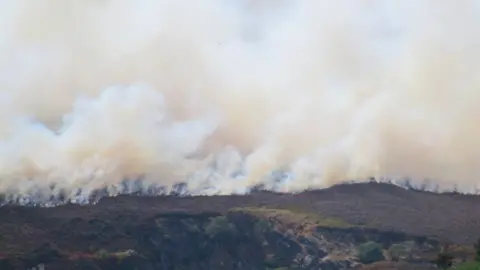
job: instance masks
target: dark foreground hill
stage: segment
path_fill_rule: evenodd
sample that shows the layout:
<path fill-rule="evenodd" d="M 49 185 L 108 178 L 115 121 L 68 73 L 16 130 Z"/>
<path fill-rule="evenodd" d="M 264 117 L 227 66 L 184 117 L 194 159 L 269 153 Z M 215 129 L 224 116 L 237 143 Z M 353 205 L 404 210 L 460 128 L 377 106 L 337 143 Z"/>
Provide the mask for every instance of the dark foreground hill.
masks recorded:
<path fill-rule="evenodd" d="M 323 190 L 309 191 L 293 195 L 259 191 L 245 196 L 179 197 L 170 196 L 150 197 L 121 196 L 103 199 L 96 205 L 67 205 L 51 208 L 36 208 L 8 205 L 0 208 L 0 269 L 98 269 L 317 269 L 343 269 L 367 267 L 371 269 L 435 269 L 431 264 L 446 242 L 460 259 L 472 256 L 471 246 L 480 235 L 480 196 L 453 194 L 440 194 L 410 190 L 387 184 L 370 183 L 342 185 Z M 377 264 L 360 260 L 357 252 L 363 244 L 373 242 L 380 245 L 383 253 Z M 394 258 L 391 251 L 393 246 L 408 249 L 408 253 Z"/>

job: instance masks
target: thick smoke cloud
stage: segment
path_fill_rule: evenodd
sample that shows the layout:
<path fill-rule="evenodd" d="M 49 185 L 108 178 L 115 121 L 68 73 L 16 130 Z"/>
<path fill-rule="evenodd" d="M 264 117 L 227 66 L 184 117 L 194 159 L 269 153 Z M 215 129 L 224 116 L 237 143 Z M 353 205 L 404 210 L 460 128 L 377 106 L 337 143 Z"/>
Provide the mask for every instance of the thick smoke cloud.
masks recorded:
<path fill-rule="evenodd" d="M 48 202 L 52 197 L 85 198 L 100 190 L 112 194 L 131 191 L 152 192 L 153 187 L 171 188 L 177 183 L 186 183 L 190 192 L 207 194 L 244 192 L 256 185 L 287 192 L 326 187 L 347 180 L 365 181 L 370 177 L 398 180 L 408 178 L 414 183 L 425 183 L 445 189 L 475 190 L 480 172 L 480 75 L 480 13 L 479 1 L 415 0 L 392 1 L 254 0 L 221 0 L 199 1 L 171 0 L 37 0 L 6 0 L 0 2 L 0 191 L 12 200 L 29 197 Z"/>

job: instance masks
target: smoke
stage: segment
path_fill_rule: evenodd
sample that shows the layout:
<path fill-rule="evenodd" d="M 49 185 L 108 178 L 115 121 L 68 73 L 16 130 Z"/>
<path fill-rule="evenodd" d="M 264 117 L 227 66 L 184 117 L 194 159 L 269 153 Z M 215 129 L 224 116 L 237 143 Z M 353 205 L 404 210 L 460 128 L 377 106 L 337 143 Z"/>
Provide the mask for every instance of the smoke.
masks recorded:
<path fill-rule="evenodd" d="M 372 177 L 429 185 L 446 189 L 454 187 L 466 192 L 475 190 L 480 170 L 480 54 L 479 1 L 415 0 L 394 1 L 364 0 L 325 1 L 321 0 L 221 0 L 199 1 L 171 0 L 37 0 L 0 0 L 0 192 L 9 200 L 49 201 L 53 198 L 86 199 L 101 191 L 111 195 L 126 192 L 154 193 L 177 188 L 180 182 L 194 194 L 242 193 L 259 184 L 277 191 L 291 192 L 325 187 L 348 180 L 364 181 Z"/>

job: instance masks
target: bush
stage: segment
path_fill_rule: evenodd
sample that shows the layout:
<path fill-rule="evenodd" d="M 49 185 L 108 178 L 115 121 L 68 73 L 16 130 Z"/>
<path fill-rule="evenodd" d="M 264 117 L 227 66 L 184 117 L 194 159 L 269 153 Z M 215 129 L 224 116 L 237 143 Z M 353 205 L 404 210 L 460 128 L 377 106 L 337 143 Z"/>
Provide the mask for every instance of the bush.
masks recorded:
<path fill-rule="evenodd" d="M 224 216 L 219 216 L 211 219 L 209 224 L 206 226 L 205 231 L 211 238 L 215 237 L 218 235 L 224 234 L 235 233 L 236 231 L 236 227 L 228 221 L 228 219 Z"/>
<path fill-rule="evenodd" d="M 365 243 L 358 246 L 357 251 L 357 256 L 361 263 L 366 264 L 375 263 L 373 262 L 381 261 L 385 259 L 383 255 L 382 249 L 381 245 L 375 242 L 370 241 L 370 242 Z"/>

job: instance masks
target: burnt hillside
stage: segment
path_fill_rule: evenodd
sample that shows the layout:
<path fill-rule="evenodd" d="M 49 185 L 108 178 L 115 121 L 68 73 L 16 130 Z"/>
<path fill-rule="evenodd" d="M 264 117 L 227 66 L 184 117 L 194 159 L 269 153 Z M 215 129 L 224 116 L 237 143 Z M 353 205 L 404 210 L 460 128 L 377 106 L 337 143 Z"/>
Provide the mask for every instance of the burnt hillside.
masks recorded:
<path fill-rule="evenodd" d="M 282 209 L 300 209 L 304 212 L 310 212 L 341 219 L 355 225 L 361 225 L 375 228 L 400 231 L 405 233 L 438 237 L 443 240 L 459 243 L 469 243 L 474 239 L 480 236 L 480 196 L 449 193 L 442 194 L 415 190 L 409 190 L 393 185 L 380 183 L 341 184 L 327 189 L 310 191 L 297 194 L 281 194 L 264 191 L 257 191 L 248 195 L 212 196 L 195 196 L 189 197 L 167 196 L 150 197 L 125 195 L 101 199 L 96 205 L 79 205 L 69 204 L 51 208 L 39 208 L 10 205 L 0 207 L 0 230 L 11 224 L 23 223 L 38 228 L 49 227 L 53 224 L 59 224 L 74 218 L 84 218 L 113 219 L 121 217 L 134 217 L 140 219 L 145 219 L 161 213 L 179 212 L 194 213 L 224 213 L 234 207 L 266 207 Z"/>
<path fill-rule="evenodd" d="M 50 208 L 41 208 L 7 205 L 0 208 L 0 263 L 1 269 L 22 269 L 34 267 L 39 262 L 51 264 L 50 269 L 134 269 L 132 265 L 138 266 L 142 269 L 172 269 L 181 264 L 186 269 L 263 269 L 268 261 L 272 269 L 295 265 L 299 267 L 307 262 L 312 268 L 331 265 L 333 270 L 358 265 L 354 258 L 354 247 L 369 240 L 381 243 L 386 251 L 391 244 L 414 241 L 421 252 L 421 262 L 425 263 L 435 255 L 443 242 L 469 246 L 480 236 L 480 196 L 453 194 L 441 194 L 404 189 L 390 184 L 367 183 L 340 185 L 324 190 L 308 191 L 298 194 L 278 194 L 259 190 L 248 195 L 179 197 L 175 196 L 144 197 L 136 196 L 121 196 L 101 199 L 96 205 L 75 205 L 71 204 Z M 208 227 L 219 217 L 233 231 L 228 231 L 220 238 L 210 235 Z M 129 255 L 126 268 L 119 268 L 114 257 L 123 256 L 126 251 Z M 264 219 L 271 231 L 258 234 L 255 223 Z M 184 251 L 191 247 L 185 257 L 178 257 L 179 250 Z M 78 268 L 65 268 L 65 265 L 79 265 Z M 322 250 L 312 255 L 311 250 Z"/>

